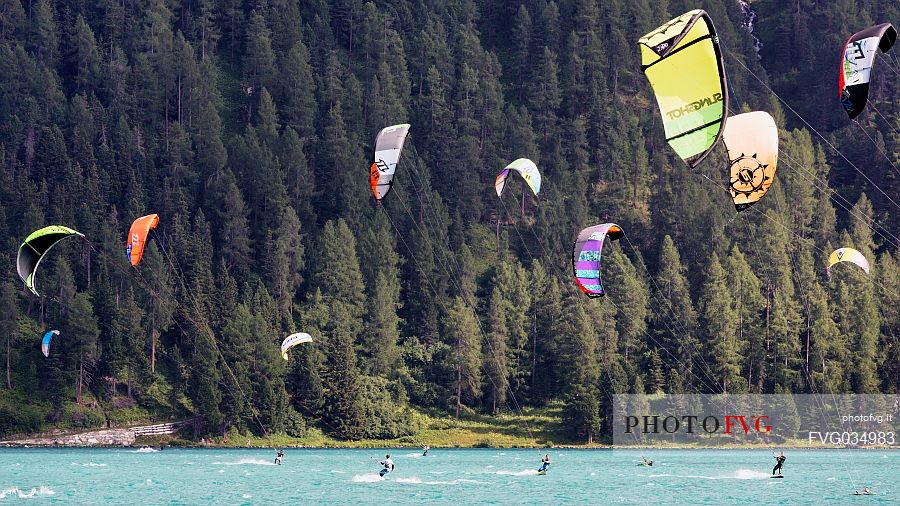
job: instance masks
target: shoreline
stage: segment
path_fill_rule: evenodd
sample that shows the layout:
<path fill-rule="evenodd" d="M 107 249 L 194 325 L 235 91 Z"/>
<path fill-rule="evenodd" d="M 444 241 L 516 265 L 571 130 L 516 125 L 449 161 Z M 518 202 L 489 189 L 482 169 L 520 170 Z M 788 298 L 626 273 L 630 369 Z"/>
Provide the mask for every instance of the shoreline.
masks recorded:
<path fill-rule="evenodd" d="M 129 444 L 44 444 L 22 443 L 14 441 L 0 441 L 0 449 L 12 448 L 21 449 L 45 449 L 49 448 L 68 449 L 91 448 L 111 449 L 120 448 L 135 449 L 150 448 L 157 451 L 185 449 L 232 450 L 253 450 L 278 448 L 302 450 L 372 450 L 377 449 L 422 450 L 421 446 L 397 444 L 372 445 L 368 444 L 360 445 L 293 445 L 259 444 L 248 446 L 221 444 Z M 686 450 L 740 450 L 745 451 L 778 449 L 795 451 L 804 450 L 900 450 L 900 446 L 835 447 L 815 446 L 806 446 L 793 444 L 783 445 L 757 445 L 703 446 L 682 445 L 670 446 L 630 446 L 593 444 L 595 445 L 511 446 L 439 446 L 429 445 L 431 450 L 582 450 L 596 450 L 600 451 L 627 450 L 677 451 Z"/>

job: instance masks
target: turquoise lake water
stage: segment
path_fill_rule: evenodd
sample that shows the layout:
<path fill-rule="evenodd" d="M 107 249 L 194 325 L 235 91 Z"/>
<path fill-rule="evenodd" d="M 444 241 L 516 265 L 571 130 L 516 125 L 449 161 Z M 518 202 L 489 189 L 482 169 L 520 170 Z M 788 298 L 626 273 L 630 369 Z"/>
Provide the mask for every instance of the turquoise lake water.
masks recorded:
<path fill-rule="evenodd" d="M 420 504 L 424 503 L 489 504 L 721 504 L 730 503 L 769 504 L 900 504 L 900 452 L 883 450 L 788 450 L 783 479 L 769 478 L 774 460 L 766 450 L 549 450 L 553 465 L 545 477 L 536 474 L 544 450 L 433 450 L 426 458 L 413 449 L 365 450 L 287 449 L 284 464 L 275 467 L 273 450 L 168 449 L 160 452 L 147 449 L 0 449 L 0 502 L 61 502 L 79 504 Z M 390 452 L 397 468 L 385 481 L 378 476 L 378 460 Z M 868 485 L 878 496 L 856 497 L 851 493 Z M 637 465 L 642 452 L 655 462 L 652 468 Z"/>

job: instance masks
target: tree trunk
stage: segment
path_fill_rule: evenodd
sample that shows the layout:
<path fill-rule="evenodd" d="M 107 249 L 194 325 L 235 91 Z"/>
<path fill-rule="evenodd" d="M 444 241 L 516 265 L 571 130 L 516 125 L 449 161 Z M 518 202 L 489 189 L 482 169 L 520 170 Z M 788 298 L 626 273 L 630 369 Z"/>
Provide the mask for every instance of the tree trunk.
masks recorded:
<path fill-rule="evenodd" d="M 461 369 L 462 367 L 460 363 L 457 368 L 457 392 L 456 412 L 455 416 L 458 420 L 460 411 L 461 399 Z"/>
<path fill-rule="evenodd" d="M 536 379 L 537 372 L 536 367 L 536 335 L 535 322 L 534 315 L 532 315 L 533 328 L 532 329 L 532 356 L 531 379 L 531 388 L 533 392 Z"/>
<path fill-rule="evenodd" d="M 83 383 L 83 353 L 80 358 L 79 365 L 79 376 L 77 389 L 76 394 L 76 403 L 81 404 L 81 400 Z"/>
<path fill-rule="evenodd" d="M 496 224 L 496 242 L 498 255 L 499 257 L 500 251 L 500 242 L 499 244 L 500 227 L 501 213 L 499 209 L 497 213 Z"/>
<path fill-rule="evenodd" d="M 7 388 L 11 390 L 12 389 L 11 378 L 11 365 L 10 354 L 11 348 L 10 343 L 11 337 L 11 333 L 7 334 L 6 365 L 6 372 Z"/>
<path fill-rule="evenodd" d="M 156 328 L 156 315 L 155 312 L 151 318 L 151 336 L 151 374 L 155 374 L 155 363 L 157 331 Z"/>
<path fill-rule="evenodd" d="M 766 297 L 765 310 L 766 316 L 765 331 L 766 347 L 766 351 L 769 351 L 770 343 L 769 338 L 769 334 L 770 326 L 769 328 L 770 310 L 770 306 L 771 286 L 769 283 L 767 286 Z"/>
<path fill-rule="evenodd" d="M 132 397 L 132 393 L 131 386 L 132 386 L 131 379 L 131 366 L 128 367 L 127 376 L 127 394 L 130 399 Z"/>
<path fill-rule="evenodd" d="M 521 203 L 521 217 L 524 221 L 525 215 L 525 200 L 526 194 L 525 196 L 525 192 L 524 188 L 522 192 Z"/>

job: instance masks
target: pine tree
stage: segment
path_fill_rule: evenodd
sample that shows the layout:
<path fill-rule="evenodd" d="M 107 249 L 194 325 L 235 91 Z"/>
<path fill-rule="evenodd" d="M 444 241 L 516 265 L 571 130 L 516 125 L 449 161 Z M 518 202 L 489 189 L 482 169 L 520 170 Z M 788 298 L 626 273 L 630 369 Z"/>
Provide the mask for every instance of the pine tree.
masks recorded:
<path fill-rule="evenodd" d="M 722 266 L 717 255 L 713 252 L 706 270 L 705 280 L 701 293 L 699 303 L 701 338 L 701 347 L 707 349 L 709 354 L 706 359 L 706 364 L 710 369 L 710 377 L 717 383 L 716 390 L 709 393 L 718 393 L 718 387 L 724 393 L 729 393 L 729 386 L 734 391 L 734 385 L 739 383 L 742 363 L 742 343 L 737 338 L 740 316 L 730 300 L 731 291 L 727 283 L 726 271 Z"/>
<path fill-rule="evenodd" d="M 263 87 L 272 88 L 276 74 L 275 56 L 271 43 L 271 33 L 264 18 L 259 12 L 255 11 L 251 14 L 246 34 L 246 54 L 243 60 L 244 66 L 245 91 L 250 95 L 256 95 Z"/>
<path fill-rule="evenodd" d="M 289 390 L 293 393 L 292 403 L 300 413 L 313 418 L 319 417 L 325 404 L 324 391 L 321 374 L 324 369 L 324 359 L 322 350 L 326 349 L 326 338 L 324 333 L 328 322 L 328 309 L 324 302 L 320 291 L 316 290 L 301 310 L 300 320 L 302 328 L 310 334 L 313 339 L 309 346 L 305 346 L 291 355 L 292 367 L 288 377 Z"/>
<path fill-rule="evenodd" d="M 0 325 L 0 330 L 6 337 L 5 349 L 6 383 L 6 388 L 10 390 L 13 388 L 12 375 L 13 349 L 13 345 L 17 337 L 17 325 L 16 321 L 18 312 L 16 302 L 15 289 L 11 282 L 6 282 L 0 288 Z"/>
<path fill-rule="evenodd" d="M 97 351 L 97 342 L 100 332 L 89 297 L 86 293 L 77 293 L 71 301 L 67 309 L 67 335 L 71 340 L 70 350 L 77 358 L 78 366 L 76 396 L 76 402 L 81 403 L 82 395 L 86 380 L 85 369 L 92 370 Z"/>
<path fill-rule="evenodd" d="M 370 374 L 378 376 L 394 375 L 401 356 L 398 347 L 400 336 L 400 319 L 397 312 L 402 306 L 400 290 L 400 266 L 401 260 L 395 249 L 394 239 L 391 233 L 390 225 L 384 213 L 375 214 L 369 225 L 363 232 L 358 243 L 359 257 L 365 257 L 367 252 L 377 251 L 378 255 L 361 264 L 361 274 L 369 296 L 363 334 L 363 354 L 369 366 L 363 368 Z"/>
<path fill-rule="evenodd" d="M 175 311 L 175 288 L 169 268 L 154 241 L 150 241 L 146 246 L 142 260 L 142 268 L 145 272 L 146 286 L 143 287 L 146 292 L 146 303 L 142 306 L 146 307 L 147 328 L 149 335 L 149 341 L 150 370 L 151 374 L 156 373 L 156 360 L 158 340 L 160 334 L 168 329 L 172 324 Z"/>
<path fill-rule="evenodd" d="M 444 337 L 446 344 L 453 349 L 452 360 L 455 370 L 455 377 L 453 381 L 455 416 L 459 418 L 461 407 L 466 403 L 472 403 L 480 395 L 482 387 L 481 368 L 482 359 L 481 342 L 481 332 L 476 316 L 470 307 L 465 303 L 461 297 L 454 297 L 450 303 L 443 318 Z"/>
<path fill-rule="evenodd" d="M 217 88 L 213 85 L 219 75 L 218 70 L 213 62 L 209 60 L 202 63 L 198 70 L 198 85 L 195 90 L 197 109 L 196 118 L 193 122 L 192 136 L 194 143 L 199 171 L 205 182 L 214 177 L 218 179 L 227 159 L 227 153 L 222 138 L 222 123 L 218 109 L 220 98 Z"/>
<path fill-rule="evenodd" d="M 199 11 L 196 23 L 196 32 L 194 36 L 195 44 L 199 50 L 201 61 L 205 63 L 216 53 L 217 44 L 221 36 L 220 30 L 216 22 L 215 15 L 215 7 L 216 3 L 212 0 L 200 0 Z"/>
<path fill-rule="evenodd" d="M 101 61 L 94 33 L 83 17 L 79 16 L 76 22 L 69 47 L 72 52 L 71 63 L 75 70 L 75 86 L 78 91 L 87 93 L 93 90 L 96 83 L 99 79 Z"/>
<path fill-rule="evenodd" d="M 644 342 L 647 329 L 647 320 L 650 310 L 649 305 L 650 293 L 646 280 L 641 277 L 627 256 L 617 250 L 608 255 L 609 260 L 604 285 L 609 287 L 610 297 L 615 300 L 617 309 L 616 324 L 625 363 L 629 363 L 629 358 L 640 357 L 644 350 Z"/>
<path fill-rule="evenodd" d="M 558 323 L 557 331 L 561 337 L 561 354 L 562 362 L 565 366 L 565 377 L 568 383 L 564 421 L 573 433 L 585 438 L 590 445 L 593 441 L 593 436 L 600 427 L 600 409 L 598 385 L 600 381 L 600 369 L 599 344 L 593 328 L 593 322 L 582 304 L 576 298 L 580 295 L 570 292 L 563 303 L 572 309 Z"/>
<path fill-rule="evenodd" d="M 43 62 L 49 66 L 53 65 L 57 56 L 58 35 L 56 22 L 54 18 L 54 8 L 52 4 L 49 0 L 40 0 L 33 7 L 33 12 L 31 16 L 31 25 L 29 31 L 28 43 L 29 49 L 35 56 L 37 60 Z"/>
<path fill-rule="evenodd" d="M 226 428 L 232 425 L 243 426 L 245 417 L 250 418 L 252 412 L 246 392 L 252 392 L 252 387 L 250 379 L 251 358 L 253 349 L 249 340 L 253 333 L 251 312 L 245 304 L 237 304 L 230 315 L 221 333 L 221 349 L 230 370 L 222 377 L 224 385 L 221 402 L 223 419 Z"/>
<path fill-rule="evenodd" d="M 304 139 L 310 139 L 315 135 L 314 124 L 317 107 L 315 96 L 315 83 L 308 49 L 302 40 L 298 40 L 283 59 L 280 64 L 280 74 L 285 77 L 279 81 L 281 85 L 279 93 L 282 115 L 285 125 L 291 127 Z"/>
<path fill-rule="evenodd" d="M 506 402 L 508 390 L 507 385 L 507 378 L 509 374 L 508 353 L 509 332 L 505 313 L 510 304 L 504 297 L 501 291 L 496 286 L 491 294 L 489 302 L 487 320 L 487 337 L 484 342 L 483 353 L 485 375 L 491 385 L 489 394 L 490 400 L 491 413 L 495 415 L 498 411 L 498 405 L 502 406 Z"/>
<path fill-rule="evenodd" d="M 329 319 L 326 327 L 327 339 L 324 381 L 325 388 L 324 395 L 325 404 L 323 418 L 330 432 L 337 437 L 345 439 L 354 439 L 361 435 L 363 422 L 360 394 L 360 381 L 354 345 L 358 331 L 358 324 L 354 317 L 358 310 L 352 304 L 339 300 L 330 300 L 328 295 L 322 300 L 329 300 Z"/>
<path fill-rule="evenodd" d="M 734 380 L 730 384 L 731 392 L 742 392 L 748 389 L 753 389 L 758 378 L 761 365 L 765 358 L 763 343 L 761 338 L 762 330 L 760 323 L 760 316 L 763 310 L 764 303 L 761 293 L 761 283 L 736 243 L 725 262 L 726 280 L 726 286 L 730 292 L 731 306 L 737 319 L 735 331 L 735 347 L 744 352 L 745 362 L 743 370 L 747 381 L 740 386 Z"/>
<path fill-rule="evenodd" d="M 549 274 L 544 268 L 540 260 L 534 260 L 531 266 L 530 278 L 533 292 L 532 303 L 529 312 L 530 319 L 535 323 L 531 339 L 531 381 L 529 390 L 533 402 L 546 402 L 558 391 L 565 380 L 563 372 L 558 368 L 561 336 L 556 333 L 556 327 L 563 317 L 564 313 L 561 291 L 557 278 Z"/>
<path fill-rule="evenodd" d="M 134 386 L 141 388 L 152 380 L 150 373 L 150 361 L 147 356 L 146 338 L 147 334 L 143 320 L 145 313 L 143 308 L 138 305 L 134 289 L 129 288 L 119 308 L 117 319 L 124 335 L 124 344 L 127 395 L 132 398 Z"/>
<path fill-rule="evenodd" d="M 530 74 L 532 63 L 531 43 L 532 27 L 532 20 L 527 8 L 523 3 L 519 8 L 513 21 L 514 47 L 515 62 L 513 68 L 516 75 L 517 100 L 522 101 L 525 95 L 525 83 Z"/>
<path fill-rule="evenodd" d="M 698 343 L 694 333 L 698 322 L 698 318 L 689 293 L 685 270 L 674 242 L 667 234 L 663 239 L 658 269 L 654 283 L 656 290 L 651 299 L 651 306 L 655 309 L 651 316 L 651 322 L 654 328 L 655 344 L 661 348 L 662 355 L 671 368 L 678 368 L 682 373 L 682 379 L 688 388 L 694 384 L 694 372 L 699 364 L 694 363 L 698 348 Z"/>
<path fill-rule="evenodd" d="M 881 313 L 882 328 L 880 350 L 878 361 L 881 366 L 882 391 L 895 391 L 900 381 L 900 341 L 898 337 L 900 333 L 900 265 L 894 256 L 889 252 L 885 252 L 879 258 L 876 274 Z"/>

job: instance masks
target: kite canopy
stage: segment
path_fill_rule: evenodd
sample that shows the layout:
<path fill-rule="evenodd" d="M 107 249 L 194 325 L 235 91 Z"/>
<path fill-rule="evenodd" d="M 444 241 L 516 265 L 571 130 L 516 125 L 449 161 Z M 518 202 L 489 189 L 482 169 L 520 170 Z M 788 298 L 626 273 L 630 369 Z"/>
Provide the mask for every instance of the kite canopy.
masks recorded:
<path fill-rule="evenodd" d="M 498 197 L 502 196 L 503 191 L 511 171 L 515 171 L 519 173 L 531 189 L 535 196 L 539 194 L 541 185 L 541 176 L 534 162 L 526 158 L 519 158 L 508 165 L 496 176 L 495 187 Z"/>
<path fill-rule="evenodd" d="M 599 297 L 606 295 L 601 282 L 601 254 L 604 242 L 607 237 L 611 240 L 617 240 L 624 236 L 624 232 L 617 224 L 607 223 L 586 228 L 580 232 L 573 248 L 573 269 L 578 287 L 591 298 Z"/>
<path fill-rule="evenodd" d="M 157 214 L 151 214 L 136 219 L 131 226 L 126 244 L 126 254 L 132 266 L 136 266 L 140 263 L 142 256 L 150 230 L 156 228 L 159 222 L 159 218 Z"/>
<path fill-rule="evenodd" d="M 284 360 L 288 360 L 287 351 L 300 344 L 312 342 L 312 337 L 306 333 L 294 333 L 284 339 L 281 345 L 281 353 Z"/>
<path fill-rule="evenodd" d="M 409 124 L 399 124 L 382 129 L 376 137 L 374 161 L 370 168 L 370 183 L 374 197 L 380 202 L 391 190 L 396 166 L 399 160 L 410 126 Z"/>
<path fill-rule="evenodd" d="M 717 36 L 712 21 L 705 11 L 697 9 L 684 14 L 670 21 L 638 40 L 642 58 L 642 68 L 653 89 L 661 113 L 667 141 L 679 156 L 692 168 L 699 164 L 707 155 L 718 140 L 727 115 L 728 97 L 725 81 L 725 73 Z"/>
<path fill-rule="evenodd" d="M 39 296 L 35 286 L 35 274 L 40 263 L 50 249 L 60 241 L 68 237 L 76 236 L 85 237 L 81 233 L 68 227 L 55 225 L 44 227 L 35 231 L 28 236 L 19 248 L 17 258 L 17 272 L 27 288 L 34 294 Z"/>
<path fill-rule="evenodd" d="M 864 255 L 856 249 L 846 247 L 840 248 L 830 254 L 826 271 L 830 278 L 832 266 L 841 262 L 850 262 L 860 267 L 869 275 L 870 270 L 870 266 L 868 261 Z"/>
<path fill-rule="evenodd" d="M 884 23 L 858 32 L 849 39 L 843 48 L 841 67 L 839 74 L 839 92 L 842 105 L 851 119 L 855 118 L 861 113 L 867 102 L 871 70 L 873 66 L 876 49 L 880 48 L 883 53 L 887 53 L 896 41 L 898 33 L 890 23 Z"/>
<path fill-rule="evenodd" d="M 51 341 L 54 336 L 59 336 L 60 332 L 57 330 L 50 330 L 45 333 L 42 339 L 41 349 L 44 356 L 49 358 L 49 348 Z"/>
<path fill-rule="evenodd" d="M 767 112 L 755 111 L 730 117 L 723 130 L 723 141 L 728 152 L 730 163 L 730 191 L 737 211 L 742 211 L 759 201 L 766 193 L 774 180 L 778 156 L 778 131 L 774 120 Z"/>

